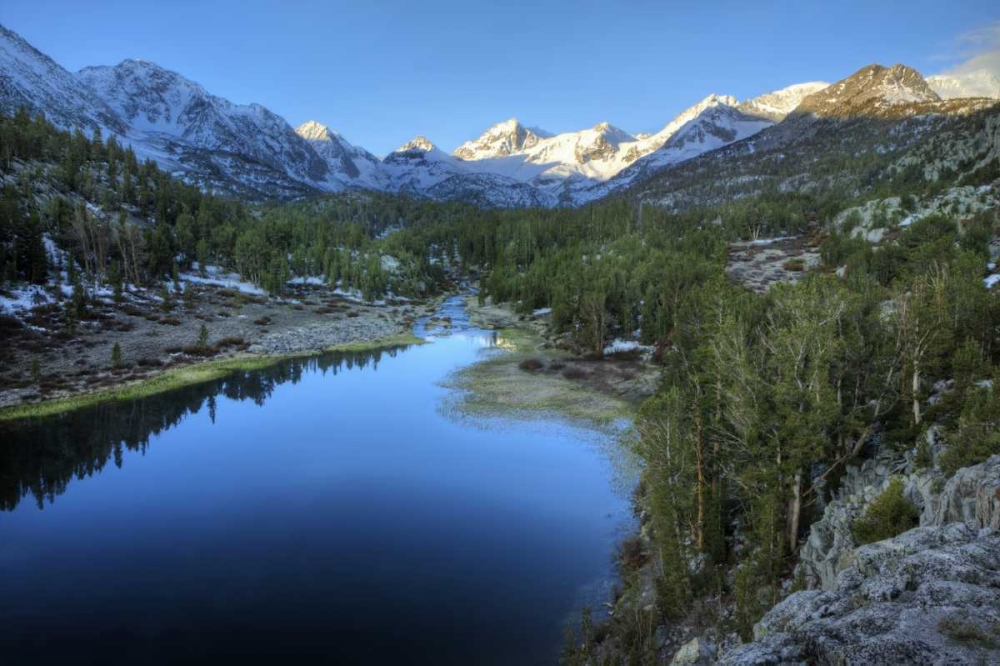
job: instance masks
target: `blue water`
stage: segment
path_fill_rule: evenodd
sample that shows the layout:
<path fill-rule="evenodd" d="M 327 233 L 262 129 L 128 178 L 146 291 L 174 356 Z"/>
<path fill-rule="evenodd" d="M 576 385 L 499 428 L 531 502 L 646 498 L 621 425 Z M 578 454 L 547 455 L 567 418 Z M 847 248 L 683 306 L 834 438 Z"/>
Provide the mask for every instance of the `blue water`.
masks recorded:
<path fill-rule="evenodd" d="M 451 416 L 442 406 L 451 396 L 440 384 L 450 373 L 491 353 L 492 334 L 467 327 L 456 300 L 446 306 L 456 320 L 455 331 L 426 345 L 372 355 L 325 355 L 129 403 L 103 406 L 0 431 L 0 663 L 218 663 L 222 660 L 332 663 L 555 664 L 565 625 L 584 603 L 600 604 L 613 578 L 612 551 L 630 524 L 630 508 L 601 435 L 552 419 L 527 423 L 500 417 L 481 423 Z"/>

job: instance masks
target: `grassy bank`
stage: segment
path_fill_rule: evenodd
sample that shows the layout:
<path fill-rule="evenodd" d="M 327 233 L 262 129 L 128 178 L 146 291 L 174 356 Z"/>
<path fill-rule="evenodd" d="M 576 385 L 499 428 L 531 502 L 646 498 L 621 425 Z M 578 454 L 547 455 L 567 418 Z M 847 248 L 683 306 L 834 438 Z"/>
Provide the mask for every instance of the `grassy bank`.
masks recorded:
<path fill-rule="evenodd" d="M 603 428 L 621 419 L 631 419 L 636 406 L 621 397 L 589 385 L 570 370 L 575 362 L 566 351 L 543 349 L 543 338 L 535 331 L 519 325 L 496 329 L 497 346 L 505 352 L 463 368 L 449 377 L 443 385 L 458 392 L 447 408 L 459 416 L 480 417 L 511 416 L 521 418 L 545 418 L 555 415 Z"/>
<path fill-rule="evenodd" d="M 313 350 L 293 354 L 258 356 L 240 356 L 215 360 L 208 360 L 166 370 L 154 377 L 120 386 L 33 403 L 16 405 L 0 409 L 0 422 L 21 419 L 49 416 L 75 410 L 111 400 L 126 401 L 145 397 L 177 389 L 186 386 L 218 380 L 234 372 L 245 372 L 263 369 L 287 359 L 317 355 Z M 329 348 L 323 352 L 351 352 L 358 353 L 395 347 L 425 344 L 426 341 L 408 332 L 375 340 L 361 340 Z"/>

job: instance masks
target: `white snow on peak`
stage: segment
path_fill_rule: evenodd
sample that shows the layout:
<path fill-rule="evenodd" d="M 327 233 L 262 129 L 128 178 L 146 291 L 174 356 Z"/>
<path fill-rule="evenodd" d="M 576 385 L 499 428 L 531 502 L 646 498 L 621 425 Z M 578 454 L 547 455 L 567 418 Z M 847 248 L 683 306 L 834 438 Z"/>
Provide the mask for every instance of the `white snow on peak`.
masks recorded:
<path fill-rule="evenodd" d="M 739 105 L 740 109 L 751 115 L 757 115 L 775 120 L 781 120 L 792 112 L 801 102 L 807 96 L 820 91 L 828 87 L 830 83 L 824 82 L 809 82 L 794 85 L 746 100 Z"/>
<path fill-rule="evenodd" d="M 943 99 L 966 98 L 977 97 L 1000 98 L 1000 76 L 986 69 L 983 69 L 960 73 L 934 75 L 926 78 L 928 85 Z"/>
<path fill-rule="evenodd" d="M 327 126 L 314 120 L 310 120 L 303 123 L 295 130 L 298 135 L 307 140 L 314 141 L 332 141 L 336 133 Z"/>
<path fill-rule="evenodd" d="M 746 138 L 782 119 L 805 97 L 824 88 L 824 83 L 800 84 L 741 102 L 731 96 L 712 94 L 686 109 L 654 133 L 632 134 L 604 121 L 586 129 L 554 135 L 511 118 L 488 128 L 481 136 L 458 147 L 453 154 L 443 152 L 424 136 L 418 136 L 381 160 L 318 121 L 310 120 L 295 128 L 260 104 L 238 104 L 211 94 L 203 86 L 147 60 L 128 59 L 113 67 L 88 67 L 73 75 L 10 31 L 0 25 L 0 109 L 9 112 L 22 106 L 43 112 L 61 127 L 103 128 L 120 135 L 142 158 L 151 157 L 167 170 L 205 187 L 267 197 L 297 198 L 318 191 L 369 189 L 439 199 L 460 198 L 493 206 L 579 204 L 630 184 L 636 177 Z"/>
<path fill-rule="evenodd" d="M 515 118 L 512 118 L 489 127 L 478 139 L 463 143 L 452 154 L 457 157 L 466 160 L 476 160 L 507 156 L 531 148 L 544 138 L 538 134 L 526 128 Z"/>
<path fill-rule="evenodd" d="M 424 135 L 419 135 L 405 143 L 398 148 L 393 152 L 402 153 L 414 151 L 420 151 L 429 153 L 437 150 L 436 146 L 428 139 Z"/>

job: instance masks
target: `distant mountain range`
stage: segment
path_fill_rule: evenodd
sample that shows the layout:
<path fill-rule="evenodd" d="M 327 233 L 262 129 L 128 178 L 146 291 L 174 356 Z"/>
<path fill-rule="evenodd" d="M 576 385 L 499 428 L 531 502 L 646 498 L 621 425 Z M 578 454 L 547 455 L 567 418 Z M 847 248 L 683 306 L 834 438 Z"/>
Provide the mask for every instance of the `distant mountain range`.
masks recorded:
<path fill-rule="evenodd" d="M 940 103 L 942 98 L 1000 97 L 1000 79 L 986 71 L 925 78 L 902 64 L 889 68 L 872 65 L 833 85 L 817 82 L 800 84 L 743 101 L 713 94 L 679 114 L 655 134 L 633 135 L 606 122 L 579 131 L 553 135 L 511 119 L 494 125 L 448 154 L 420 135 L 381 159 L 314 120 L 294 129 L 280 117 L 259 104 L 239 105 L 209 93 L 200 85 L 146 60 L 126 60 L 116 66 L 89 67 L 72 74 L 8 29 L 0 25 L 0 109 L 10 113 L 20 107 L 43 113 L 58 126 L 115 134 L 141 157 L 155 160 L 161 167 L 205 188 L 253 199 L 290 199 L 325 192 L 365 189 L 442 200 L 462 200 L 495 207 L 577 205 L 620 191 L 657 172 L 750 137 L 779 124 L 790 129 L 796 116 L 849 117 L 856 114 L 883 116 L 904 105 Z"/>

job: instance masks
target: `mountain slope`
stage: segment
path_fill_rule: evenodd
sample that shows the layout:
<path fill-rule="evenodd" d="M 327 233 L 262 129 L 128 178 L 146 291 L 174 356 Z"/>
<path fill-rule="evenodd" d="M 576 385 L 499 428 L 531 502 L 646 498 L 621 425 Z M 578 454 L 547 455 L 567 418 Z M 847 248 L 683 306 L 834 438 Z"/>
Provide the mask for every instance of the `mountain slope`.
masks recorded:
<path fill-rule="evenodd" d="M 985 98 L 940 100 L 919 74 L 909 68 L 887 68 L 874 65 L 862 69 L 830 87 L 807 97 L 788 118 L 748 139 L 635 179 L 629 196 L 676 210 L 743 200 L 769 192 L 795 191 L 811 195 L 838 191 L 851 198 L 873 187 L 880 178 L 892 179 L 915 163 L 923 166 L 913 178 L 937 178 L 940 174 L 969 172 L 1000 161 L 1000 103 Z"/>
<path fill-rule="evenodd" d="M 705 108 L 696 116 L 672 132 L 662 146 L 644 155 L 605 183 L 583 185 L 575 194 L 575 199 L 583 201 L 599 198 L 627 188 L 661 170 L 686 161 L 754 135 L 770 127 L 774 124 L 769 118 L 750 115 L 741 110 L 732 98 L 723 98 L 716 103 Z"/>
<path fill-rule="evenodd" d="M 546 194 L 546 198 L 564 204 L 579 204 L 625 187 L 637 178 L 751 135 L 781 120 L 806 96 L 824 88 L 829 84 L 816 82 L 796 85 L 741 102 L 730 96 L 710 95 L 679 114 L 658 132 L 644 135 L 632 135 L 605 122 L 585 130 L 544 137 L 533 134 L 514 119 L 492 126 L 478 139 L 462 145 L 453 155 L 473 164 L 477 173 L 496 173 L 533 186 Z"/>
<path fill-rule="evenodd" d="M 61 128 L 70 129 L 76 127 L 90 131 L 100 127 L 105 132 L 124 134 L 128 128 L 115 111 L 86 86 L 81 84 L 67 71 L 48 57 L 37 50 L 15 33 L 0 24 L 0 108 L 12 112 L 23 107 L 33 113 L 44 112 L 49 120 Z"/>
<path fill-rule="evenodd" d="M 974 97 L 1000 98 L 1000 77 L 987 70 L 978 70 L 969 72 L 947 75 L 936 75 L 927 77 L 927 84 L 943 99 L 967 98 Z"/>
<path fill-rule="evenodd" d="M 324 159 L 329 169 L 329 176 L 327 180 L 331 188 L 336 189 L 338 185 L 347 189 L 364 188 L 382 190 L 387 187 L 388 181 L 382 169 L 380 160 L 365 149 L 353 145 L 336 132 L 315 121 L 308 121 L 296 128 L 296 133 L 310 144 L 320 157 Z"/>
<path fill-rule="evenodd" d="M 524 126 L 514 118 L 495 125 L 449 154 L 420 136 L 380 160 L 314 120 L 295 128 L 261 105 L 239 105 L 212 94 L 198 84 L 146 60 L 127 60 L 114 67 L 88 67 L 73 76 L 8 29 L 0 27 L 0 110 L 10 113 L 20 107 L 45 112 L 57 125 L 112 131 L 144 158 L 152 158 L 164 168 L 206 188 L 253 198 L 296 198 L 326 191 L 368 189 L 436 199 L 460 199 L 492 206 L 577 205 L 636 186 L 700 156 L 737 144 L 733 154 L 767 152 L 789 144 L 808 143 L 829 129 L 825 123 L 855 119 L 897 121 L 906 117 L 970 112 L 986 103 L 962 98 L 970 94 L 1000 94 L 996 77 L 983 72 L 925 80 L 912 67 L 870 65 L 832 85 L 819 82 L 799 84 L 742 101 L 723 95 L 710 95 L 682 112 L 655 133 L 634 135 L 605 122 L 580 131 L 553 135 Z"/>
<path fill-rule="evenodd" d="M 778 123 L 791 113 L 801 103 L 804 98 L 827 88 L 829 84 L 825 82 L 808 82 L 810 83 L 797 84 L 747 100 L 737 105 L 740 110 L 749 115 L 768 119 Z"/>
<path fill-rule="evenodd" d="M 127 60 L 114 67 L 88 67 L 77 73 L 77 79 L 97 94 L 129 124 L 131 136 L 164 156 L 157 159 L 183 172 L 190 179 L 210 186 L 257 191 L 268 196 L 284 196 L 288 192 L 322 188 L 329 174 L 327 162 L 279 116 L 259 104 L 239 105 L 210 94 L 200 85 L 148 61 Z"/>
<path fill-rule="evenodd" d="M 906 111 L 909 104 L 939 102 L 940 98 L 915 69 L 899 64 L 889 67 L 873 64 L 861 69 L 843 80 L 805 97 L 795 110 L 794 114 L 809 114 L 819 117 L 844 119 L 857 116 L 878 117 L 889 117 Z"/>

